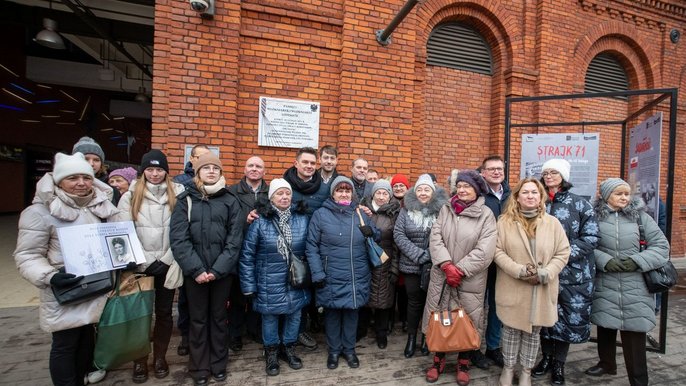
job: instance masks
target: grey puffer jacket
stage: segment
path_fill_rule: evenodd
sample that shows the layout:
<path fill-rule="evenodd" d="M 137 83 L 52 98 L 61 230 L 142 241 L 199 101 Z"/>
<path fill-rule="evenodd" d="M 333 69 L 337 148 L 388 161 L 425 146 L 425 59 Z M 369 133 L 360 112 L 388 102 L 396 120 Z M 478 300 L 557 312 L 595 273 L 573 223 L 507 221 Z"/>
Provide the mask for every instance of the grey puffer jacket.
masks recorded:
<path fill-rule="evenodd" d="M 447 195 L 443 189 L 437 188 L 428 203 L 423 204 L 418 200 L 414 190 L 408 190 L 404 197 L 404 208 L 402 208 L 394 226 L 394 240 L 400 252 L 399 267 L 400 272 L 410 274 L 419 274 L 421 265 L 431 260 L 429 249 L 429 237 L 431 232 L 431 228 L 438 215 L 441 208 L 447 201 Z"/>
<path fill-rule="evenodd" d="M 97 223 L 110 218 L 118 212 L 107 196 L 108 186 L 97 179 L 93 180 L 94 197 L 87 205 L 80 207 L 61 189 L 53 183 L 52 173 L 47 173 L 37 184 L 35 196 L 31 205 L 23 211 L 19 219 L 17 244 L 14 256 L 17 267 L 24 278 L 39 289 L 40 302 L 39 317 L 41 329 L 47 332 L 60 331 L 95 323 L 99 320 L 106 301 L 106 295 L 75 304 L 60 305 L 54 297 L 49 281 L 64 265 L 57 228 Z"/>
<path fill-rule="evenodd" d="M 612 210 L 603 199 L 596 201 L 595 209 L 599 225 L 600 242 L 594 252 L 596 263 L 596 274 L 591 317 L 591 322 L 604 328 L 640 332 L 647 332 L 653 329 L 656 323 L 654 311 L 654 295 L 648 292 L 641 273 L 658 268 L 667 263 L 670 249 L 668 242 L 655 222 L 644 210 L 644 203 L 638 198 L 634 198 L 628 206 L 619 211 Z M 621 260 L 632 259 L 639 267 L 639 271 L 629 272 L 607 272 L 604 267 L 615 256 Z M 639 215 L 644 226 L 647 249 L 639 253 L 639 233 L 637 221 Z"/>

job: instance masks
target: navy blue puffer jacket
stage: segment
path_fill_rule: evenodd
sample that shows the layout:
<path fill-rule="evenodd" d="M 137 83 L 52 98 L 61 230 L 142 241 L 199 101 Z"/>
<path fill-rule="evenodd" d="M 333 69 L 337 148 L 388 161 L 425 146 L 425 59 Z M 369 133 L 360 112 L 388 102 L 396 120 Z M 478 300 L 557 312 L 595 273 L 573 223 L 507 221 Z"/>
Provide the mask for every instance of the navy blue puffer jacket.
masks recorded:
<path fill-rule="evenodd" d="M 360 222 L 356 212 L 357 204 L 353 202 L 350 206 L 338 205 L 330 198 L 324 202 L 322 207 L 314 212 L 309 226 L 306 251 L 314 282 L 324 281 L 324 287 L 317 290 L 316 297 L 317 305 L 328 308 L 343 309 L 357 309 L 363 307 L 368 301 L 370 292 L 371 274 L 371 269 L 367 253 L 364 236 L 359 229 Z M 379 239 L 379 232 L 369 218 L 362 212 L 365 224 L 372 227 L 376 239 Z"/>
<path fill-rule="evenodd" d="M 272 208 L 262 210 L 258 210 L 260 217 L 251 224 L 244 239 L 242 252 L 239 264 L 240 284 L 241 290 L 244 294 L 253 293 L 257 297 L 252 302 L 254 310 L 262 314 L 290 314 L 299 310 L 310 303 L 310 289 L 294 289 L 288 283 L 288 271 L 289 261 L 278 251 L 277 244 L 279 233 L 274 221 L 278 222 L 278 215 Z M 307 233 L 308 219 L 306 214 L 292 212 L 290 220 L 292 239 L 291 250 L 298 256 L 304 257 Z"/>

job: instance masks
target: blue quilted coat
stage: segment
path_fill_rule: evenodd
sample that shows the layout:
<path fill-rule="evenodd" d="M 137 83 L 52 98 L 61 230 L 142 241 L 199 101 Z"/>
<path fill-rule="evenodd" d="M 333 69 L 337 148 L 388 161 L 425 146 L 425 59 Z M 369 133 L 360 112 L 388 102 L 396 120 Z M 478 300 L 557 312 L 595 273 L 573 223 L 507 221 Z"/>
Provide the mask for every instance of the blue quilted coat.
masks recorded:
<path fill-rule="evenodd" d="M 308 233 L 306 251 L 314 282 L 324 281 L 324 287 L 316 290 L 316 302 L 318 306 L 337 309 L 359 309 L 369 301 L 371 278 L 371 269 L 367 253 L 364 237 L 359 229 L 360 222 L 356 210 L 358 204 L 354 202 L 349 206 L 338 205 L 330 198 L 324 202 L 322 207 L 314 212 L 310 221 Z M 361 211 L 365 224 L 372 227 L 376 239 L 379 239 L 379 232 L 367 216 Z"/>
<path fill-rule="evenodd" d="M 257 212 L 261 216 L 251 224 L 244 239 L 242 251 L 239 263 L 240 286 L 243 293 L 255 293 L 256 297 L 252 302 L 254 310 L 262 314 L 290 314 L 299 310 L 310 303 L 310 289 L 293 289 L 288 283 L 287 275 L 289 263 L 285 257 L 279 253 L 277 247 L 278 231 L 272 220 L 278 221 L 278 216 L 271 207 Z M 299 256 L 304 256 L 308 223 L 308 218 L 306 214 L 292 211 L 290 221 L 292 236 L 292 251 Z"/>
<path fill-rule="evenodd" d="M 542 327 L 541 332 L 541 337 L 572 343 L 580 343 L 585 342 L 589 339 L 591 330 L 590 316 L 594 289 L 594 280 L 596 272 L 594 254 L 594 250 L 598 242 L 599 229 L 593 208 L 587 200 L 573 193 L 566 191 L 559 191 L 551 202 L 547 202 L 546 206 L 547 212 L 557 218 L 563 226 L 570 244 L 570 254 L 568 262 L 559 275 L 558 320 L 553 327 Z"/>

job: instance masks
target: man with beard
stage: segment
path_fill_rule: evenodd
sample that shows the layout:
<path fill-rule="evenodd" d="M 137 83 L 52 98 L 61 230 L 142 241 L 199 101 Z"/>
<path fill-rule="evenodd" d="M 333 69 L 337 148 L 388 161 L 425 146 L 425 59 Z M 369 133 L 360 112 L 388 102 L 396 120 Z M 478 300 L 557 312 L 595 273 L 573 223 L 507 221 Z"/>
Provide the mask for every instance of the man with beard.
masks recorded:
<path fill-rule="evenodd" d="M 269 186 L 263 178 L 265 174 L 265 163 L 259 156 L 253 156 L 246 161 L 243 178 L 237 183 L 228 187 L 228 192 L 236 197 L 240 207 L 240 216 L 245 219 L 244 226 L 244 232 L 246 232 L 250 224 L 258 217 L 255 209 L 258 202 L 267 203 Z M 242 350 L 242 335 L 245 327 L 249 336 L 259 343 L 261 342 L 260 315 L 254 311 L 241 291 L 238 276 L 235 276 L 232 285 L 229 310 L 229 347 L 232 351 L 237 352 Z"/>
<path fill-rule="evenodd" d="M 338 159 L 337 160 L 338 153 L 337 149 L 333 146 L 329 145 L 325 145 L 320 149 L 319 156 L 320 168 L 318 171 L 321 177 L 323 183 L 329 185 L 338 175 L 336 168 L 337 167 Z"/>

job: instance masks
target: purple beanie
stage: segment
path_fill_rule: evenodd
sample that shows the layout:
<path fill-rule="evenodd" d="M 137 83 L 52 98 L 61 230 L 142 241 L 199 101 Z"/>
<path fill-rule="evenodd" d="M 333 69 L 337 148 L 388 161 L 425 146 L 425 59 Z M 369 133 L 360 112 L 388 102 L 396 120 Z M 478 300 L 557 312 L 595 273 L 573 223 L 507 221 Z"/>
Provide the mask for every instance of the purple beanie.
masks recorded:
<path fill-rule="evenodd" d="M 130 167 L 125 167 L 127 168 L 116 169 L 111 172 L 110 171 L 109 178 L 110 178 L 114 176 L 120 176 L 127 180 L 130 184 L 137 176 L 137 172 L 134 168 Z"/>
<path fill-rule="evenodd" d="M 472 186 L 475 189 L 477 196 L 482 196 L 489 192 L 489 187 L 479 173 L 474 170 L 462 170 L 457 174 L 456 183 L 461 181 L 466 182 Z"/>

